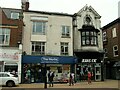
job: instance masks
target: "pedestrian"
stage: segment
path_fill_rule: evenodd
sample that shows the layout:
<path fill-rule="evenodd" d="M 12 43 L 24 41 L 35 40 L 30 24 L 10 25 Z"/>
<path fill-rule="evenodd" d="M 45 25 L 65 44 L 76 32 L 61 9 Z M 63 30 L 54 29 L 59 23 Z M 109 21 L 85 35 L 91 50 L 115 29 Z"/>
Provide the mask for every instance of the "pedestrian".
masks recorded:
<path fill-rule="evenodd" d="M 50 71 L 49 70 L 48 77 L 49 83 L 49 87 L 51 87 L 51 84 L 53 88 L 53 84 L 54 72 Z"/>
<path fill-rule="evenodd" d="M 92 75 L 90 71 L 88 71 L 88 84 L 92 83 L 91 82 L 91 79 Z"/>
<path fill-rule="evenodd" d="M 29 84 L 31 81 L 31 72 L 29 68 L 26 73 L 26 78 L 28 81 Z"/>
<path fill-rule="evenodd" d="M 71 86 L 71 84 L 74 85 L 74 73 L 70 73 L 69 82 L 69 86 Z"/>

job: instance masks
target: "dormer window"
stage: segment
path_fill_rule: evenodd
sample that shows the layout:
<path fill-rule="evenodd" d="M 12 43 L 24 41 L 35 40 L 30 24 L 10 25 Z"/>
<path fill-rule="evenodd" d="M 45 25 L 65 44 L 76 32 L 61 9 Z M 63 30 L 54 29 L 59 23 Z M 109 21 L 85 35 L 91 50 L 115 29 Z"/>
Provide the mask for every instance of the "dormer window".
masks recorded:
<path fill-rule="evenodd" d="M 17 12 L 11 12 L 11 19 L 19 19 L 19 13 Z"/>

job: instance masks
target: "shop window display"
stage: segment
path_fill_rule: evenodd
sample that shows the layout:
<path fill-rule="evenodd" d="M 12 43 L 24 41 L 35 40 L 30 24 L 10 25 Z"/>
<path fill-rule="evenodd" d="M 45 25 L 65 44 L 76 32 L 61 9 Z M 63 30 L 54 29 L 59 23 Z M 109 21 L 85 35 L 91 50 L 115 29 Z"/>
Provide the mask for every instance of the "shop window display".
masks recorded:
<path fill-rule="evenodd" d="M 41 64 L 23 64 L 23 71 L 22 69 L 23 75 L 22 74 L 23 78 L 22 76 L 23 79 L 23 83 L 37 83 L 44 82 L 43 78 L 44 76 L 44 66 Z M 54 73 L 54 82 L 68 82 L 69 76 L 68 74 L 70 73 L 70 65 L 60 65 L 56 66 L 58 65 L 53 65 L 53 66 L 48 64 L 47 67 L 47 75 L 49 71 L 55 72 Z M 30 72 L 30 76 L 28 78 L 28 76 Z M 30 71 L 29 73 L 27 72 Z"/>
<path fill-rule="evenodd" d="M 77 70 L 76 68 L 77 72 L 77 78 L 78 82 L 80 80 L 87 80 L 87 75 L 89 70 L 93 75 L 94 77 L 94 64 L 79 64 L 81 65 L 77 65 Z M 93 76 L 92 80 L 94 78 Z"/>

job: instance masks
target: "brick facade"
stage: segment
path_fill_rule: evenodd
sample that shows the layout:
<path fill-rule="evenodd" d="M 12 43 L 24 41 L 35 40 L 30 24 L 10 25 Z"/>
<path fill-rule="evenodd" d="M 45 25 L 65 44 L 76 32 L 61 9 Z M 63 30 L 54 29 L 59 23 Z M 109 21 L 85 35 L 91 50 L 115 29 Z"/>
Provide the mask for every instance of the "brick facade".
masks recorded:
<path fill-rule="evenodd" d="M 9 28 L 10 30 L 10 40 L 9 47 L 18 47 L 18 42 L 20 42 L 21 44 L 22 40 L 22 33 L 23 21 L 19 19 L 12 19 L 6 16 L 5 11 L 4 13 L 3 9 L 1 9 L 2 13 L 1 12 L 2 16 L 1 14 L 2 17 L 0 21 L 3 21 L 1 22 L 0 22 L 1 26 L 0 27 L 3 28 Z M 8 8 L 8 10 L 9 10 L 9 9 Z M 11 9 L 10 8 L 10 10 L 11 10 Z"/>

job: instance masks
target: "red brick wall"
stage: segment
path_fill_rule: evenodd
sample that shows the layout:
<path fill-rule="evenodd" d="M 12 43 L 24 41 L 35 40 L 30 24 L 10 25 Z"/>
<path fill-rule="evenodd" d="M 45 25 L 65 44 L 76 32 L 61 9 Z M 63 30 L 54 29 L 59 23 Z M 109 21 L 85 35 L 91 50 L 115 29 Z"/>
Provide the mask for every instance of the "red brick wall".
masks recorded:
<path fill-rule="evenodd" d="M 2 24 L 5 25 L 3 24 L 7 25 L 14 26 L 18 27 L 16 28 L 9 27 L 10 31 L 11 29 L 10 36 L 10 42 L 9 46 L 12 47 L 18 47 L 18 42 L 21 41 L 22 41 L 22 30 L 23 22 L 20 20 L 15 20 L 7 18 L 4 12 L 2 12 Z"/>
<path fill-rule="evenodd" d="M 120 54 L 119 55 L 118 57 L 113 57 L 113 47 L 114 45 L 118 45 L 118 49 L 120 53 L 120 51 L 120 24 L 117 23 L 115 24 L 104 30 L 103 29 L 103 33 L 105 30 L 107 33 L 107 44 L 104 44 L 103 47 L 106 48 L 107 48 L 108 54 L 108 58 L 115 60 L 116 58 L 116 60 L 119 59 L 120 59 Z M 113 38 L 112 33 L 112 29 L 115 28 L 116 28 L 117 33 L 117 37 Z"/>

